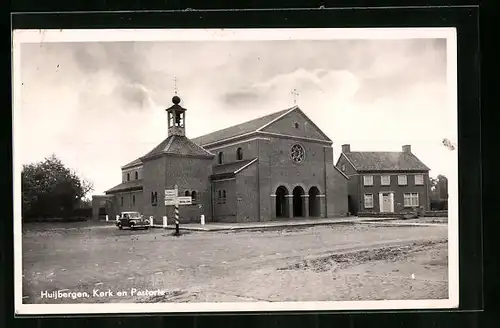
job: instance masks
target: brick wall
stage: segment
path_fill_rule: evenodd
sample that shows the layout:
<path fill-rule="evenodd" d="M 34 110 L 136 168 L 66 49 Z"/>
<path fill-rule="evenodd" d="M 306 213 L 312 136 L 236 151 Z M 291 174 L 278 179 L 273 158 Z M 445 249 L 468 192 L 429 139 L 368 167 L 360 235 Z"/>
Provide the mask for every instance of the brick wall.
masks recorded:
<path fill-rule="evenodd" d="M 166 175 L 166 157 L 159 157 L 147 160 L 143 164 L 143 187 L 144 201 L 143 214 L 147 217 L 153 216 L 155 219 L 155 223 L 160 224 L 162 223 L 162 216 L 164 216 L 166 212 L 164 204 L 165 177 Z M 157 204 L 153 205 L 151 202 L 151 192 L 157 192 Z"/>
<path fill-rule="evenodd" d="M 136 171 L 138 176 L 137 180 L 138 179 L 142 179 L 143 177 L 143 167 L 142 165 L 122 170 L 122 182 L 124 182 L 136 180 Z M 127 180 L 127 178 L 129 173 L 129 176 L 130 180 Z"/>
<path fill-rule="evenodd" d="M 343 168 L 345 168 L 345 171 L 343 171 L 349 178 L 347 182 L 348 206 L 348 212 L 354 214 L 363 209 L 360 209 L 360 201 L 362 201 L 360 198 L 360 190 L 359 177 L 356 171 L 345 157 L 341 155 L 336 165 L 338 169 L 342 171 Z"/>
<path fill-rule="evenodd" d="M 327 217 L 334 217 L 345 216 L 348 211 L 348 179 L 336 169 L 333 164 L 333 149 L 330 147 L 324 147 L 325 155 L 325 160 L 326 182 L 327 186 L 326 191 L 326 213 Z"/>
<path fill-rule="evenodd" d="M 218 156 L 219 152 L 223 152 L 223 163 L 229 163 L 237 161 L 237 149 L 241 148 L 243 159 L 244 160 L 252 159 L 258 156 L 258 139 L 252 138 L 248 141 L 243 141 L 229 142 L 228 145 L 213 147 L 212 148 L 208 147 L 206 149 L 216 155 L 213 160 L 213 165 L 218 165 Z"/>
<path fill-rule="evenodd" d="M 213 181 L 213 195 L 214 217 L 214 221 L 219 222 L 237 222 L 236 191 L 236 179 L 232 178 L 233 179 L 225 179 L 218 181 Z M 224 189 L 226 192 L 226 197 L 225 202 L 220 202 L 218 195 L 221 190 L 221 194 Z"/>
<path fill-rule="evenodd" d="M 429 195 L 428 191 L 429 181 L 429 177 L 427 173 L 424 174 L 424 185 L 415 185 L 415 175 L 420 173 L 399 173 L 395 172 L 393 173 L 386 173 L 382 174 L 378 173 L 364 173 L 359 176 L 360 192 L 360 205 L 361 211 L 367 211 L 380 212 L 380 208 L 379 193 L 382 192 L 390 191 L 394 192 L 394 212 L 398 213 L 405 210 L 404 206 L 404 193 L 408 193 L 417 192 L 419 195 L 419 206 L 422 206 L 424 210 L 429 210 Z M 364 209 L 364 194 L 369 193 L 374 195 L 374 205 L 373 209 Z M 364 186 L 362 175 L 373 175 L 373 186 Z M 390 175 L 390 186 L 381 186 L 381 175 Z M 398 185 L 398 175 L 407 175 L 407 186 L 402 186 Z"/>
<path fill-rule="evenodd" d="M 267 132 L 283 134 L 316 139 L 326 140 L 325 136 L 323 136 L 316 126 L 310 121 L 301 113 L 297 110 L 290 113 L 267 127 L 261 131 Z M 295 123 L 298 123 L 298 127 L 296 127 Z"/>
<path fill-rule="evenodd" d="M 186 190 L 192 191 L 195 190 L 197 194 L 197 204 L 193 205 L 184 205 L 179 207 L 180 222 L 199 222 L 201 213 L 205 215 L 205 220 L 208 222 L 212 221 L 211 200 L 212 202 L 211 187 L 209 177 L 212 173 L 212 158 L 201 158 L 173 156 L 167 156 L 165 162 L 165 189 L 173 189 L 176 184 L 178 185 L 179 195 L 183 197 Z M 166 211 L 168 217 L 174 217 L 174 208 L 170 205 Z M 164 197 L 164 190 L 161 196 Z M 202 205 L 201 209 L 198 205 Z"/>
<path fill-rule="evenodd" d="M 301 186 L 306 195 L 311 187 L 317 187 L 321 194 L 325 194 L 326 187 L 326 183 L 325 179 L 326 175 L 324 162 L 325 156 L 323 144 L 309 141 L 299 141 L 287 138 L 277 138 L 273 137 L 268 141 L 261 141 L 259 144 L 260 155 L 259 162 L 259 174 L 261 209 L 260 209 L 262 221 L 271 219 L 272 207 L 271 194 L 275 194 L 277 188 L 282 185 L 286 187 L 290 195 L 293 191 L 296 186 Z M 296 144 L 300 144 L 305 150 L 305 160 L 301 163 L 294 163 L 290 158 L 290 153 L 291 147 Z"/>
<path fill-rule="evenodd" d="M 252 222 L 259 218 L 259 210 L 260 206 L 259 199 L 258 176 L 258 162 L 252 164 L 236 175 L 236 198 L 237 218 L 238 222 Z"/>

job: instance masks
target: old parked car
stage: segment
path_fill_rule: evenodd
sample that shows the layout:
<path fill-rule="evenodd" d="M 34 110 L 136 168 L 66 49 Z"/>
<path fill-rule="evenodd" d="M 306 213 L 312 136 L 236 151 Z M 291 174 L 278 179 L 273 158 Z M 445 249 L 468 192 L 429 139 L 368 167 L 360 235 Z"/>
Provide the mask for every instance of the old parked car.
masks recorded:
<path fill-rule="evenodd" d="M 121 230 L 125 227 L 127 227 L 131 229 L 142 228 L 147 230 L 148 229 L 150 225 L 150 221 L 144 217 L 141 213 L 137 212 L 122 212 L 116 224 L 119 229 Z"/>

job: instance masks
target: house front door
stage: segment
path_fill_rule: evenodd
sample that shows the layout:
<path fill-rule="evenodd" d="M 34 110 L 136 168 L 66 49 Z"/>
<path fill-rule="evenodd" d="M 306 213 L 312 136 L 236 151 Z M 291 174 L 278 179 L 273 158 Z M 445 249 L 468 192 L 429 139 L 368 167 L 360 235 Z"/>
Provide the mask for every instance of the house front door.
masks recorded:
<path fill-rule="evenodd" d="M 382 192 L 384 193 L 380 193 L 379 197 L 380 203 L 380 211 L 383 212 L 394 212 L 394 200 L 393 193 L 389 192 Z"/>

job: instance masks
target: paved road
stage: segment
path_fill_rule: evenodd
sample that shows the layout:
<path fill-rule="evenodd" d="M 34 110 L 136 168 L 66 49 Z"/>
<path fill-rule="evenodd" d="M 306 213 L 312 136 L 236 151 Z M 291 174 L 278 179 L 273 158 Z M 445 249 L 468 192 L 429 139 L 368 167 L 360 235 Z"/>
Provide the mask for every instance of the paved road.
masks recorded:
<path fill-rule="evenodd" d="M 127 302 L 141 298 L 117 297 L 116 292 L 121 290 L 128 291 L 132 288 L 139 290 L 150 289 L 161 289 L 173 294 L 181 294 L 188 291 L 210 301 L 225 300 L 283 299 L 288 296 L 275 292 L 277 296 L 261 294 L 273 283 L 277 269 L 292 265 L 308 258 L 312 259 L 334 253 L 427 241 L 441 241 L 447 238 L 447 227 L 421 227 L 339 224 L 330 226 L 268 230 L 260 232 L 189 232 L 177 238 L 162 230 L 137 231 L 98 228 L 52 229 L 48 228 L 42 229 L 30 228 L 25 230 L 23 237 L 23 293 L 25 303 L 58 303 L 62 300 L 41 299 L 41 292 L 58 290 L 77 291 L 92 293 L 94 289 L 114 291 L 114 295 L 97 298 L 66 299 L 61 302 Z M 308 276 L 309 272 L 304 275 L 283 276 L 279 279 L 297 279 Z M 223 286 L 232 286 L 232 291 L 225 294 Z M 251 279 L 245 282 L 241 277 Z M 250 285 L 256 288 L 247 290 Z M 284 283 L 281 288 L 288 289 Z"/>

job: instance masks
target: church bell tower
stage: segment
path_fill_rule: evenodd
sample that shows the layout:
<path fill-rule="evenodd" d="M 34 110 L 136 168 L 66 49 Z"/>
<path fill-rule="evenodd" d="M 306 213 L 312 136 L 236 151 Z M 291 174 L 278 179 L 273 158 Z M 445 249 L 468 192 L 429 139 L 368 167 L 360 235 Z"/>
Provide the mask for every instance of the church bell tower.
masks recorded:
<path fill-rule="evenodd" d="M 179 105 L 181 101 L 180 96 L 179 98 L 176 94 L 172 99 L 173 104 L 170 108 L 166 109 L 168 116 L 168 136 L 175 136 L 173 135 L 181 136 L 185 136 L 185 115 L 186 109 Z"/>

